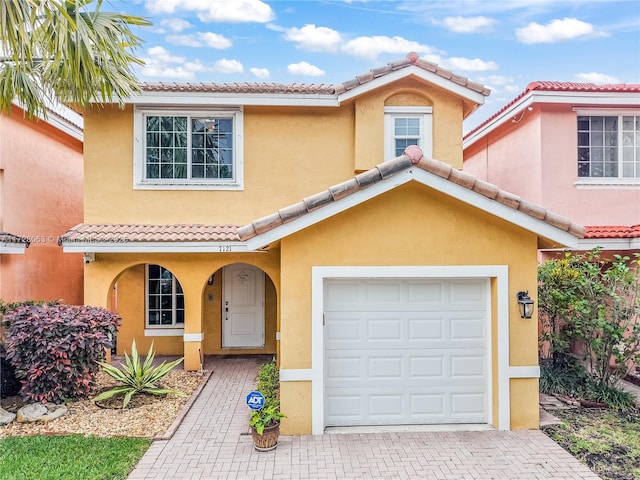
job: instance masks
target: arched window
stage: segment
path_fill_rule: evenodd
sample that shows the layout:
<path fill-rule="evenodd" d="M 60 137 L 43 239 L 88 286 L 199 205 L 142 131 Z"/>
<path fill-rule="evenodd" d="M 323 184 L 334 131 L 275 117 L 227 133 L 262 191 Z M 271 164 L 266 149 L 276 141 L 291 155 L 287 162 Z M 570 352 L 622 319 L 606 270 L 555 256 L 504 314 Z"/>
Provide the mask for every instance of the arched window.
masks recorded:
<path fill-rule="evenodd" d="M 168 270 L 158 265 L 148 264 L 146 268 L 146 324 L 147 328 L 159 328 L 184 327 L 184 296 L 182 288 L 180 284 L 173 274 Z"/>

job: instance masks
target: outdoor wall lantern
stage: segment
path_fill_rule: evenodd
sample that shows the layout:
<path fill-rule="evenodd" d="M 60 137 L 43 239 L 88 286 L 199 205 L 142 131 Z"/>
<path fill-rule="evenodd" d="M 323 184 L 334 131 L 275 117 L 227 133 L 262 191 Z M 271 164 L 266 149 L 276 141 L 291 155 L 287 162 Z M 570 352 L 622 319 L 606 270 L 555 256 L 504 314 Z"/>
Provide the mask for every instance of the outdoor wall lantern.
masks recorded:
<path fill-rule="evenodd" d="M 528 291 L 519 291 L 517 294 L 517 300 L 520 314 L 521 318 L 526 319 L 530 319 L 532 316 L 534 308 L 534 302 L 528 295 Z"/>

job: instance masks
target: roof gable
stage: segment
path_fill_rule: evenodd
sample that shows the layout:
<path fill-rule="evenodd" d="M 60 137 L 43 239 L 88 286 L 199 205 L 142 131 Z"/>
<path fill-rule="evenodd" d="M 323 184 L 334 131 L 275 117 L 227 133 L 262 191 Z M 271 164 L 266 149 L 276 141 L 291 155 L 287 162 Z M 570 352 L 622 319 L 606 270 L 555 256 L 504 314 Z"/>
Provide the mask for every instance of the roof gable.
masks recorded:
<path fill-rule="evenodd" d="M 584 236 L 584 228 L 561 216 L 552 213 L 541 207 L 526 201 L 491 184 L 480 180 L 472 175 L 455 169 L 445 163 L 424 157 L 419 147 L 411 146 L 405 151 L 405 155 L 379 165 L 346 181 L 255 221 L 238 229 L 237 233 L 241 241 L 246 241 L 250 250 L 258 249 L 312 225 L 410 181 L 416 181 L 535 233 L 539 236 L 568 247 L 576 247 L 578 238 Z"/>
<path fill-rule="evenodd" d="M 610 105 L 633 106 L 640 106 L 640 84 L 612 84 L 598 85 L 591 83 L 536 81 L 528 84 L 525 90 L 487 119 L 474 128 L 465 135 L 463 141 L 463 148 L 467 148 L 490 132 L 506 122 L 511 122 L 512 118 L 534 103 L 578 104 L 584 106 L 605 106 Z"/>

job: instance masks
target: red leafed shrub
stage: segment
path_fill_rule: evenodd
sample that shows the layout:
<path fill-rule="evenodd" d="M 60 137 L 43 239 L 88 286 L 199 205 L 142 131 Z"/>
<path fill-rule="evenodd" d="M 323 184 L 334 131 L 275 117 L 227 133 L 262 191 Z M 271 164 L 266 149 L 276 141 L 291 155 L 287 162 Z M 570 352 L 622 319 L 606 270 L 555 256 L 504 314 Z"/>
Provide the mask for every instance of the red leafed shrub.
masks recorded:
<path fill-rule="evenodd" d="M 17 376 L 22 382 L 21 394 L 25 399 L 38 402 L 60 402 L 70 398 L 84 397 L 89 394 L 99 367 L 96 362 L 104 360 L 106 348 L 111 348 L 120 320 L 117 315 L 103 308 L 86 306 L 64 305 L 21 306 L 4 317 L 8 324 L 6 340 L 6 359 L 15 367 Z"/>

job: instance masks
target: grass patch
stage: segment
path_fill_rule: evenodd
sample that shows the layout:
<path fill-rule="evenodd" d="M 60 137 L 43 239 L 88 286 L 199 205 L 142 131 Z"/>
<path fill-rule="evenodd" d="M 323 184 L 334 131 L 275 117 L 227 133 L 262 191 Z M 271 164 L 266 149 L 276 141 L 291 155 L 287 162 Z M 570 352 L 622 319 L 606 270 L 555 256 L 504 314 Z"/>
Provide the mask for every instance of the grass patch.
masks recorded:
<path fill-rule="evenodd" d="M 134 438 L 102 438 L 71 435 L 69 436 L 42 436 L 5 438 L 0 440 L 0 479 L 7 480 L 123 480 L 151 444 L 151 440 Z"/>
<path fill-rule="evenodd" d="M 568 410 L 553 410 L 553 414 L 562 419 L 562 424 L 543 427 L 542 430 L 555 441 L 595 472 L 605 480 L 635 480 L 640 479 L 640 412 L 636 410 L 627 412 L 596 409 L 572 409 Z"/>

